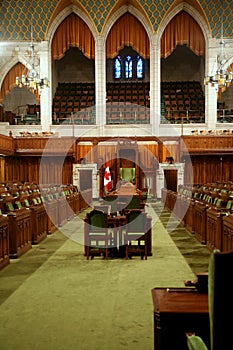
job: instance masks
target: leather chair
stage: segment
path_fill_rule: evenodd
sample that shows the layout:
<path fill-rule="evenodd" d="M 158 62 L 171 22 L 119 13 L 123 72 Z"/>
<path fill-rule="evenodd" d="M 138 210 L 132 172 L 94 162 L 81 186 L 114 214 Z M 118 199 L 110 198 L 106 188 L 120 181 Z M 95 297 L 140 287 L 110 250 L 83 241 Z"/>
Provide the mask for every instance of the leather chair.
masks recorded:
<path fill-rule="evenodd" d="M 210 344 L 211 348 L 209 350 L 231 349 L 233 345 L 232 323 L 231 318 L 233 314 L 233 281 L 232 277 L 233 255 L 233 251 L 229 252 L 224 252 L 214 251 L 211 255 L 209 264 L 208 279 L 208 298 L 209 310 L 210 332 Z M 197 335 L 187 335 L 187 342 L 189 350 L 208 350 L 203 340 Z"/>
<path fill-rule="evenodd" d="M 126 259 L 131 258 L 132 255 L 141 256 L 142 260 L 144 256 L 146 261 L 147 257 L 148 236 L 147 227 L 147 214 L 143 211 L 139 209 L 133 209 L 126 213 L 126 223 L 127 221 L 126 227 L 125 238 L 124 236 L 125 241 Z"/>
<path fill-rule="evenodd" d="M 94 209 L 88 213 L 87 212 L 85 223 L 85 238 L 86 256 L 88 260 L 91 255 L 91 260 L 97 255 L 103 255 L 108 260 L 108 256 L 109 248 L 112 243 L 112 235 L 108 229 L 108 219 L 107 221 L 108 213 L 95 209 Z"/>

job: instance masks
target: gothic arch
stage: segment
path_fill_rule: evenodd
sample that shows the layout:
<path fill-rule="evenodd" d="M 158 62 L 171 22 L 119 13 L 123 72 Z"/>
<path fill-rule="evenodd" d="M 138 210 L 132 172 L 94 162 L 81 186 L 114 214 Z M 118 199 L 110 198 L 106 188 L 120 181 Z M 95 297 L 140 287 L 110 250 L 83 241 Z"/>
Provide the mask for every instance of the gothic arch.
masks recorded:
<path fill-rule="evenodd" d="M 24 57 L 25 56 L 15 56 L 10 62 L 6 64 L 2 73 L 0 81 L 0 99 L 4 98 L 5 94 L 5 92 L 7 93 L 11 91 L 11 89 L 15 87 L 17 85 L 15 84 L 10 84 L 9 89 L 8 91 L 2 91 L 3 87 L 4 80 L 6 79 L 8 75 L 15 74 L 10 71 L 15 67 L 16 64 L 20 63 L 26 68 L 24 69 L 28 69 L 32 68 Z M 11 81 L 12 77 L 12 75 L 10 78 Z M 16 77 L 13 78 L 16 79 Z"/>
<path fill-rule="evenodd" d="M 186 2 L 182 2 L 176 6 L 169 12 L 167 14 L 162 22 L 160 27 L 159 28 L 156 43 L 157 46 L 160 47 L 160 41 L 164 31 L 169 22 L 181 11 L 183 10 L 185 11 L 194 18 L 199 25 L 201 29 L 204 36 L 205 42 L 205 47 L 208 47 L 209 41 L 211 37 L 211 34 L 203 13 L 203 16 L 200 16 L 200 12 L 199 12 L 192 6 L 188 3 Z"/>
<path fill-rule="evenodd" d="M 52 41 L 54 34 L 59 26 L 65 18 L 69 16 L 72 12 L 78 16 L 86 23 L 90 30 L 93 36 L 95 41 L 97 40 L 98 34 L 95 28 L 91 22 L 89 17 L 88 17 L 84 11 L 77 7 L 72 5 L 70 5 L 63 10 L 56 16 L 51 24 L 46 36 L 46 40 L 48 40 L 49 46 L 50 51 L 51 49 Z"/>
<path fill-rule="evenodd" d="M 128 12 L 137 18 L 143 26 L 148 36 L 150 43 L 151 43 L 153 36 L 153 32 L 150 24 L 146 17 L 138 9 L 131 5 L 124 5 L 118 9 L 114 12 L 112 14 L 109 18 L 104 29 L 102 33 L 102 36 L 105 42 L 110 31 L 115 22 L 123 15 Z"/>

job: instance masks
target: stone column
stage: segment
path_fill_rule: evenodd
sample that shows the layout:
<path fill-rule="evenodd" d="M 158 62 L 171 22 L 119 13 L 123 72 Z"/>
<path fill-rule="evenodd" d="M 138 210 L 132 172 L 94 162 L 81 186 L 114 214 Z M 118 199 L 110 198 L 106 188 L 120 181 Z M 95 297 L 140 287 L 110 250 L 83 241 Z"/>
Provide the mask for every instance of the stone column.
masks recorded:
<path fill-rule="evenodd" d="M 104 132 L 104 126 L 106 123 L 106 60 L 105 47 L 103 38 L 99 37 L 98 37 L 95 43 L 95 90 L 96 102 L 95 100 L 96 106 L 95 104 L 96 110 L 96 124 L 98 127 L 99 132 L 99 136 L 103 136 Z"/>
<path fill-rule="evenodd" d="M 41 89 L 40 102 L 40 109 L 41 121 L 42 131 L 48 131 L 50 130 L 50 126 L 52 123 L 52 96 L 51 87 L 45 87 Z M 51 57 L 48 48 L 48 43 L 44 41 L 40 45 L 40 49 L 39 53 L 40 57 L 40 77 L 43 78 L 48 78 L 51 85 Z"/>
<path fill-rule="evenodd" d="M 151 41 L 150 50 L 150 121 L 152 125 L 152 134 L 155 135 L 159 135 L 160 113 L 160 50 L 159 48 L 156 44 L 155 36 Z"/>
<path fill-rule="evenodd" d="M 206 86 L 205 87 L 205 100 L 206 98 L 205 105 L 205 122 L 207 126 L 208 129 L 214 129 L 216 128 L 217 116 L 217 91 L 216 87 L 212 86 L 210 84 Z M 217 39 L 213 39 L 211 40 L 210 41 L 209 48 L 207 52 L 206 63 L 205 76 L 211 75 L 211 76 L 215 74 L 217 69 L 217 55 L 219 52 L 219 43 L 215 40 Z"/>

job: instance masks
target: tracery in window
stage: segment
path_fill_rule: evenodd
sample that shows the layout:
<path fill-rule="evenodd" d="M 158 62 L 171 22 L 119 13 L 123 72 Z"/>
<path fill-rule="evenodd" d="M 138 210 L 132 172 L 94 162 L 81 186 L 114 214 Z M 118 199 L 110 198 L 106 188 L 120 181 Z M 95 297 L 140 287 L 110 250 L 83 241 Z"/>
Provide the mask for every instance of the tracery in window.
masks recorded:
<path fill-rule="evenodd" d="M 133 74 L 133 66 L 132 61 L 133 61 L 131 56 L 128 55 L 125 59 L 125 78 L 127 79 L 132 78 Z"/>
<path fill-rule="evenodd" d="M 114 67 L 114 75 L 115 79 L 120 79 L 122 76 L 121 67 L 121 63 L 120 56 L 117 56 L 115 60 Z"/>
<path fill-rule="evenodd" d="M 139 55 L 137 58 L 137 77 L 138 79 L 142 79 L 144 75 L 144 66 L 142 58 Z"/>
<path fill-rule="evenodd" d="M 127 79 L 125 80 L 132 79 L 143 79 L 145 74 L 145 70 L 144 61 L 142 57 L 138 55 L 132 55 L 126 54 L 128 55 L 119 55 L 115 58 L 113 68 L 113 75 L 114 79 Z"/>

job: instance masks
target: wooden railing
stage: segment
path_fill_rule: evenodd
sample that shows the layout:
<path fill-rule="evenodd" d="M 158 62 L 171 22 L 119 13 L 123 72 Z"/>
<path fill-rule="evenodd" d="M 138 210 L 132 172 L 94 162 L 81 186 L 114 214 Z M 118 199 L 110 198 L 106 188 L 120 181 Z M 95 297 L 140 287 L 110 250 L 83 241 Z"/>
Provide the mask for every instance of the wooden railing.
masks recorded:
<path fill-rule="evenodd" d="M 219 154 L 223 153 L 231 154 L 233 151 L 233 135 L 223 135 L 219 136 L 215 135 L 199 135 L 195 136 L 181 136 L 180 148 L 181 146 L 180 153 L 182 156 L 188 153 L 192 155 L 193 154 Z"/>
<path fill-rule="evenodd" d="M 36 155 L 44 153 L 46 155 L 53 154 L 60 155 L 66 154 L 67 156 L 72 155 L 74 150 L 73 146 L 74 140 L 72 137 L 64 137 L 62 138 L 54 136 L 49 137 L 15 137 L 15 148 L 17 153 L 20 154 L 24 153 L 29 154 Z"/>
<path fill-rule="evenodd" d="M 14 152 L 14 139 L 10 136 L 0 135 L 0 153 L 6 155 L 12 155 Z"/>

